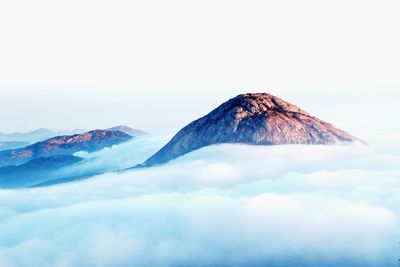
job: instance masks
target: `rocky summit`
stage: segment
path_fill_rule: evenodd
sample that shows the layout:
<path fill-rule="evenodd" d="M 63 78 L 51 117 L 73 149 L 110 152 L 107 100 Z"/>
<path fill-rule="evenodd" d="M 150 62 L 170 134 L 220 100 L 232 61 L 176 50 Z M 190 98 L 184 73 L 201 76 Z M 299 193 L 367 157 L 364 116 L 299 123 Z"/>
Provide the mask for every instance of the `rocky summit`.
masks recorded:
<path fill-rule="evenodd" d="M 258 145 L 306 144 L 330 144 L 350 142 L 358 140 L 357 138 L 309 114 L 298 107 L 270 94 L 264 93 L 251 93 L 240 95 L 224 103 L 212 111 L 207 115 L 191 123 L 178 132 L 167 144 L 145 162 L 142 166 L 150 166 L 167 162 L 187 153 L 205 146 L 216 144 L 229 143 L 238 143 Z"/>

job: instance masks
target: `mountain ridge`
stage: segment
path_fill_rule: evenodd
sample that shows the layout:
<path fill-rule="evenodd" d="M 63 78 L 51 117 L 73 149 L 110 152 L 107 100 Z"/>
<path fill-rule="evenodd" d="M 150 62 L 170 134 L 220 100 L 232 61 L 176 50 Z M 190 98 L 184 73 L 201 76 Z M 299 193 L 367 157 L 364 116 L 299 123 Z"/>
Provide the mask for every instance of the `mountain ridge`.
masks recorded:
<path fill-rule="evenodd" d="M 95 130 L 81 134 L 64 135 L 53 137 L 46 140 L 29 145 L 25 147 L 12 150 L 8 150 L 0 151 L 0 167 L 10 165 L 19 165 L 38 158 L 49 157 L 59 155 L 71 155 L 76 152 L 84 150 L 90 152 L 96 151 L 100 149 L 124 142 L 132 138 L 131 136 L 125 133 L 117 131 Z"/>

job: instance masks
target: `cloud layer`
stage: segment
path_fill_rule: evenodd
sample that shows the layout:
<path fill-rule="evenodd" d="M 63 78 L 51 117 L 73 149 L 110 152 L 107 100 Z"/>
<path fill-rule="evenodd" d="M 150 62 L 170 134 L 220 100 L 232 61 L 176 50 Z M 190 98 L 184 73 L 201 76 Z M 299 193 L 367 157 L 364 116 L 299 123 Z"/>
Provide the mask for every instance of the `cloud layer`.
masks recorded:
<path fill-rule="evenodd" d="M 0 266 L 10 267 L 25 266 L 317 266 L 395 266 L 398 257 L 400 193 L 400 163 L 399 143 L 394 133 L 389 143 L 387 135 L 368 140 L 371 146 L 354 145 L 348 146 L 282 146 L 264 147 L 240 145 L 220 145 L 201 149 L 162 166 L 101 175 L 77 182 L 39 188 L 16 190 L 0 190 Z M 147 138 L 84 156 L 89 160 L 78 167 L 84 170 L 101 167 L 111 169 L 142 160 L 168 138 L 151 136 Z"/>

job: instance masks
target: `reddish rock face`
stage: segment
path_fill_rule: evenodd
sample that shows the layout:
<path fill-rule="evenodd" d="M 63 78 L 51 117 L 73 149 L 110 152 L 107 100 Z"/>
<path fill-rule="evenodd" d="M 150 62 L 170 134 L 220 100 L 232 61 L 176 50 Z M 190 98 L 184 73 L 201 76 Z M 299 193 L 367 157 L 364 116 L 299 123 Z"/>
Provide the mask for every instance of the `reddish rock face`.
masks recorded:
<path fill-rule="evenodd" d="M 59 136 L 18 149 L 3 151 L 0 152 L 0 166 L 13 165 L 19 165 L 37 158 L 48 157 L 59 155 L 71 155 L 76 152 L 81 151 L 86 151 L 91 152 L 99 150 L 105 147 L 107 147 L 124 142 L 132 138 L 131 136 L 125 133 L 118 131 L 95 130 L 81 134 Z"/>
<path fill-rule="evenodd" d="M 205 116 L 193 122 L 185 127 L 175 135 L 171 141 L 143 164 L 149 166 L 166 162 L 196 149 L 213 144 L 230 143 L 239 143 L 259 145 L 304 144 L 330 144 L 354 141 L 358 139 L 349 134 L 307 113 L 296 106 L 285 101 L 277 97 L 264 93 L 254 93 L 250 94 L 242 94 L 226 102 Z"/>

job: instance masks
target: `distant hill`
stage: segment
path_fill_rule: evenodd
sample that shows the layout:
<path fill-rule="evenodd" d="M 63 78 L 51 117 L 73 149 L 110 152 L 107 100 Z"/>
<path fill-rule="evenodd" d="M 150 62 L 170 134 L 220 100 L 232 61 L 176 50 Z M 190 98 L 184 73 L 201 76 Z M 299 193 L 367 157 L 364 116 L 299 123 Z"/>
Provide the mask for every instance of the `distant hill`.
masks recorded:
<path fill-rule="evenodd" d="M 29 132 L 23 133 L 0 133 L 0 141 L 7 142 L 14 142 L 16 141 L 21 142 L 25 142 L 30 144 L 45 140 L 56 136 L 76 134 L 85 132 L 85 130 L 75 129 L 77 130 L 65 131 L 55 131 L 48 129 L 43 128 L 39 128 L 39 129 Z"/>
<path fill-rule="evenodd" d="M 95 130 L 81 134 L 67 135 L 54 137 L 22 148 L 4 151 L 0 151 L 0 166 L 15 165 L 20 165 L 37 158 L 45 158 L 60 155 L 71 155 L 76 152 L 83 151 L 91 152 L 103 149 L 105 147 L 109 147 L 113 145 L 122 143 L 132 138 L 130 135 L 119 131 Z"/>
<path fill-rule="evenodd" d="M 40 128 L 33 131 L 27 132 L 4 133 L 0 133 L 0 150 L 11 149 L 21 147 L 38 142 L 46 140 L 53 137 L 65 135 L 81 134 L 88 131 L 83 129 L 65 130 L 52 130 L 44 128 Z M 104 130 L 113 131 L 120 131 L 135 137 L 142 135 L 147 134 L 147 133 L 141 130 L 132 128 L 124 125 L 121 125 L 113 127 Z M 12 142 L 16 144 L 17 141 L 25 144 L 21 146 L 19 144 L 13 147 L 11 143 L 9 147 L 2 147 L 2 143 L 6 143 L 7 142 Z"/>
<path fill-rule="evenodd" d="M 121 126 L 117 126 L 106 129 L 106 130 L 111 131 L 120 131 L 130 135 L 133 137 L 135 137 L 147 134 L 147 133 L 141 130 L 136 129 L 123 125 L 119 125 Z"/>

